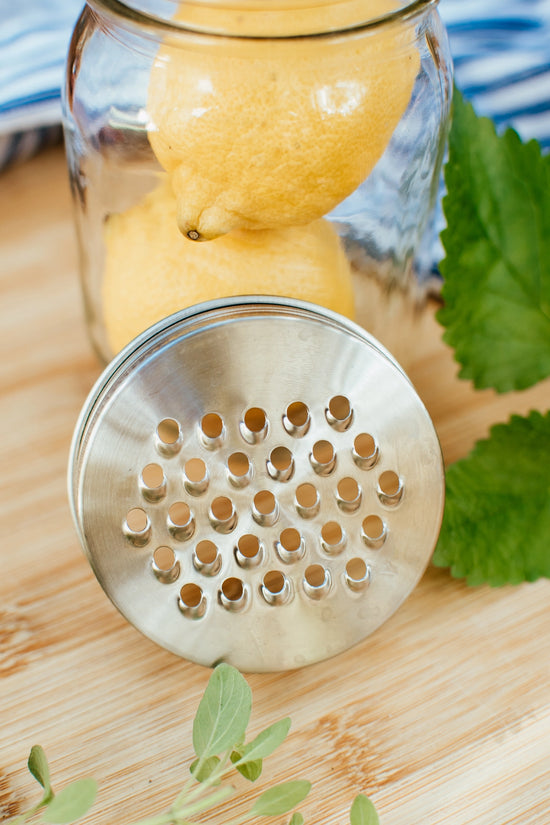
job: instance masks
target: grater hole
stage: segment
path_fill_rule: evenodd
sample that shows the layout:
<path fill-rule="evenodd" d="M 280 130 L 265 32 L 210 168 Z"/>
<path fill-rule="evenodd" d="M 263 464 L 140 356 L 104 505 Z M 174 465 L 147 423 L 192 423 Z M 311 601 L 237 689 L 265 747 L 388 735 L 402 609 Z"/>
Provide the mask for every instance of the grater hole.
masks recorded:
<path fill-rule="evenodd" d="M 197 483 L 205 480 L 207 473 L 205 462 L 197 458 L 192 458 L 186 462 L 184 468 L 185 474 L 188 480 L 193 483 Z"/>
<path fill-rule="evenodd" d="M 265 428 L 267 421 L 266 415 L 264 410 L 258 407 L 254 407 L 247 410 L 244 416 L 244 422 L 246 426 L 250 431 L 250 432 L 259 433 Z"/>
<path fill-rule="evenodd" d="M 260 589 L 263 596 L 267 603 L 273 605 L 279 605 L 288 602 L 291 596 L 291 590 L 289 582 L 285 575 L 279 571 L 275 570 L 270 570 L 264 575 Z"/>
<path fill-rule="evenodd" d="M 191 458 L 184 464 L 184 476 L 185 474 L 184 484 L 187 491 L 193 495 L 199 495 L 207 490 L 208 484 L 208 471 L 205 463 L 202 459 L 196 458 Z"/>
<path fill-rule="evenodd" d="M 320 475 L 328 475 L 334 470 L 336 463 L 336 454 L 333 446 L 328 440 L 320 440 L 314 444 L 310 457 L 310 461 L 315 472 Z"/>
<path fill-rule="evenodd" d="M 145 466 L 140 474 L 139 485 L 142 494 L 145 499 L 151 502 L 160 501 L 166 494 L 166 479 L 162 467 L 154 462 Z"/>
<path fill-rule="evenodd" d="M 305 483 L 298 486 L 296 493 L 296 499 L 299 505 L 304 508 L 310 508 L 316 505 L 318 497 L 318 492 L 314 485 L 310 483 Z"/>
<path fill-rule="evenodd" d="M 294 460 L 291 451 L 287 448 L 283 446 L 278 446 L 271 451 L 269 458 L 266 463 L 268 473 L 273 478 L 280 481 L 285 481 L 289 480 L 293 473 L 294 467 Z"/>
<path fill-rule="evenodd" d="M 297 437 L 301 437 L 307 433 L 311 421 L 309 409 L 303 402 L 298 401 L 292 403 L 287 407 L 283 417 L 283 425 L 286 431 L 290 434 Z"/>
<path fill-rule="evenodd" d="M 329 592 L 331 580 L 329 571 L 320 564 L 312 564 L 306 568 L 303 579 L 303 586 L 306 593 L 310 598 L 317 599 L 323 598 Z"/>
<path fill-rule="evenodd" d="M 142 471 L 141 477 L 144 485 L 148 488 L 152 490 L 161 486 L 164 482 L 164 473 L 162 467 L 156 463 L 153 463 L 146 465 Z"/>
<path fill-rule="evenodd" d="M 126 523 L 128 530 L 132 533 L 138 534 L 142 533 L 147 529 L 149 522 L 146 512 L 140 508 L 133 508 L 127 512 Z"/>
<path fill-rule="evenodd" d="M 312 518 L 319 512 L 320 506 L 320 496 L 315 486 L 310 483 L 303 483 L 297 487 L 295 495 L 295 502 L 298 513 L 304 518 Z"/>
<path fill-rule="evenodd" d="M 188 607 L 196 607 L 200 604 L 203 594 L 202 589 L 197 585 L 193 583 L 187 583 L 180 589 L 180 597 L 182 602 Z"/>
<path fill-rule="evenodd" d="M 325 464 L 328 463 L 334 458 L 334 448 L 327 440 L 321 440 L 316 442 L 313 448 L 313 455 L 317 462 Z"/>
<path fill-rule="evenodd" d="M 206 539 L 199 541 L 194 550 L 193 557 L 193 565 L 198 571 L 206 575 L 215 575 L 220 569 L 222 561 L 221 555 L 217 546 L 211 541 Z"/>
<path fill-rule="evenodd" d="M 302 542 L 302 538 L 299 532 L 294 528 L 287 528 L 280 534 L 280 543 L 284 549 L 291 552 L 298 550 Z"/>
<path fill-rule="evenodd" d="M 236 577 L 229 577 L 223 581 L 219 594 L 219 600 L 223 607 L 230 611 L 234 612 L 242 610 L 246 606 L 247 596 L 247 591 L 242 581 Z"/>
<path fill-rule="evenodd" d="M 240 428 L 241 434 L 248 443 L 256 443 L 262 440 L 266 437 L 268 428 L 268 421 L 265 411 L 259 407 L 251 407 L 245 413 L 241 422 Z"/>
<path fill-rule="evenodd" d="M 195 551 L 197 558 L 202 564 L 207 565 L 212 564 L 216 559 L 218 555 L 218 548 L 214 543 L 208 540 L 203 540 L 197 544 Z"/>
<path fill-rule="evenodd" d="M 361 501 L 361 490 L 356 480 L 351 477 L 345 477 L 338 482 L 337 489 L 337 502 L 341 509 L 347 512 L 353 512 L 359 508 Z"/>
<path fill-rule="evenodd" d="M 263 515 L 270 515 L 275 511 L 276 501 L 274 495 L 269 491 L 259 491 L 254 498 L 254 503 L 259 512 Z"/>
<path fill-rule="evenodd" d="M 176 557 L 174 552 L 170 547 L 164 546 L 159 546 L 155 551 L 153 557 L 154 562 L 159 571 L 168 572 L 172 569 L 176 561 Z"/>
<path fill-rule="evenodd" d="M 130 509 L 127 513 L 124 521 L 122 527 L 123 532 L 127 539 L 136 547 L 143 547 L 148 543 L 151 537 L 151 523 L 147 514 L 142 508 L 136 507 Z"/>
<path fill-rule="evenodd" d="M 167 518 L 168 528 L 171 534 L 178 540 L 185 540 L 191 537 L 195 528 L 194 518 L 188 505 L 184 502 L 179 501 L 172 504 L 169 509 Z"/>
<path fill-rule="evenodd" d="M 183 585 L 179 593 L 178 604 L 181 612 L 191 618 L 200 618 L 204 613 L 206 609 L 206 600 L 202 589 L 194 583 L 190 582 Z"/>
<path fill-rule="evenodd" d="M 231 500 L 226 497 L 220 496 L 213 500 L 211 507 L 212 513 L 215 518 L 224 521 L 230 518 L 233 512 L 233 506 Z"/>
<path fill-rule="evenodd" d="M 158 424 L 157 431 L 157 435 L 159 442 L 168 447 L 174 446 L 179 440 L 181 435 L 180 424 L 174 419 L 168 418 L 163 420 Z"/>
<path fill-rule="evenodd" d="M 218 496 L 211 502 L 209 515 L 211 522 L 215 529 L 219 532 L 227 533 L 233 530 L 237 522 L 237 514 L 232 501 L 228 497 L 222 496 Z"/>
<path fill-rule="evenodd" d="M 201 419 L 201 429 L 204 435 L 209 439 L 217 439 L 222 435 L 224 427 L 222 418 L 217 413 L 208 413 Z"/>
<path fill-rule="evenodd" d="M 170 583 L 176 580 L 180 573 L 180 565 L 172 548 L 165 546 L 158 546 L 154 552 L 152 562 L 153 571 L 158 580 L 164 583 Z"/>
<path fill-rule="evenodd" d="M 313 564 L 307 567 L 305 572 L 304 577 L 308 584 L 314 587 L 319 587 L 324 583 L 325 579 L 325 569 L 321 565 L 317 564 Z"/>
<path fill-rule="evenodd" d="M 203 444 L 209 449 L 214 449 L 220 446 L 224 439 L 225 435 L 225 429 L 223 419 L 216 413 L 208 413 L 201 418 L 200 427 L 200 434 Z"/>
<path fill-rule="evenodd" d="M 325 412 L 328 423 L 336 430 L 342 431 L 348 428 L 351 423 L 353 417 L 353 413 L 349 399 L 346 396 L 338 395 L 331 398 Z"/>
<path fill-rule="evenodd" d="M 269 491 L 265 490 L 261 490 L 254 496 L 252 508 L 253 517 L 259 524 L 272 526 L 278 518 L 278 505 L 275 496 Z"/>
<path fill-rule="evenodd" d="M 294 426 L 299 427 L 303 426 L 309 419 L 309 411 L 307 405 L 302 402 L 294 402 L 287 407 L 286 414 L 288 419 Z"/>
<path fill-rule="evenodd" d="M 379 456 L 379 449 L 373 436 L 367 433 L 361 433 L 355 437 L 352 453 L 355 462 L 361 469 L 368 469 L 374 466 L 378 460 Z"/>
<path fill-rule="evenodd" d="M 263 581 L 264 587 L 275 596 L 283 591 L 286 579 L 284 575 L 279 571 L 272 570 L 265 574 Z"/>
<path fill-rule="evenodd" d="M 364 542 L 371 547 L 380 547 L 385 541 L 387 533 L 387 529 L 382 519 L 377 515 L 372 514 L 363 519 L 361 532 Z"/>
<path fill-rule="evenodd" d="M 321 529 L 321 544 L 326 553 L 332 555 L 336 555 L 343 551 L 346 544 L 346 539 L 345 534 L 341 526 L 336 521 L 330 521 L 325 523 Z"/>
<path fill-rule="evenodd" d="M 278 470 L 287 470 L 292 464 L 292 455 L 289 449 L 285 447 L 278 447 L 271 451 L 270 459 L 274 467 Z"/>
<path fill-rule="evenodd" d="M 226 599 L 233 601 L 237 601 L 241 599 L 244 593 L 244 586 L 242 581 L 239 578 L 231 577 L 223 581 L 221 588 L 222 592 Z"/>
<path fill-rule="evenodd" d="M 341 526 L 337 522 L 331 521 L 322 526 L 321 532 L 322 538 L 327 544 L 334 545 L 338 544 L 343 539 L 343 532 Z"/>
<path fill-rule="evenodd" d="M 387 470 L 380 475 L 378 482 L 378 496 L 383 503 L 393 505 L 397 504 L 401 500 L 403 493 L 403 485 L 401 480 L 397 473 L 391 470 Z"/>
<path fill-rule="evenodd" d="M 228 461 L 228 469 L 234 476 L 239 477 L 245 476 L 248 472 L 250 467 L 250 462 L 247 456 L 241 452 L 236 452 L 229 456 Z"/>
<path fill-rule="evenodd" d="M 356 557 L 354 557 L 347 562 L 345 570 L 345 577 L 347 585 L 353 590 L 360 590 L 364 589 L 369 585 L 371 576 L 370 569 L 363 559 Z"/>
<path fill-rule="evenodd" d="M 306 549 L 305 540 L 296 528 L 286 528 L 281 533 L 279 539 L 275 545 L 277 553 L 281 560 L 286 563 L 294 563 L 300 560 L 305 554 Z"/>
<path fill-rule="evenodd" d="M 260 543 L 258 538 L 250 533 L 245 535 L 241 536 L 238 542 L 238 548 L 242 555 L 247 558 L 254 558 L 259 553 L 260 547 Z"/>
<path fill-rule="evenodd" d="M 169 509 L 169 516 L 174 526 L 181 527 L 187 525 L 191 517 L 191 512 L 189 506 L 184 502 L 175 502 Z"/>
<path fill-rule="evenodd" d="M 251 481 L 253 469 L 252 465 L 247 455 L 241 452 L 235 452 L 228 457 L 227 464 L 229 481 L 233 486 L 238 488 L 246 486 Z"/>
<path fill-rule="evenodd" d="M 239 538 L 235 549 L 236 559 L 240 567 L 247 568 L 256 566 L 262 561 L 262 546 L 258 538 L 252 534 L 245 534 Z"/>

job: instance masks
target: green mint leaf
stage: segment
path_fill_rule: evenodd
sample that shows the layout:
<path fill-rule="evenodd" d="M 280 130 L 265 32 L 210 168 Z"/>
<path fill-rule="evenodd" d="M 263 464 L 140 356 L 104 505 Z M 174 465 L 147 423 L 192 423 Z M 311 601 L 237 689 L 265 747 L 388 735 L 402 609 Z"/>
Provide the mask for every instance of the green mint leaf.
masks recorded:
<path fill-rule="evenodd" d="M 266 758 L 283 742 L 288 734 L 291 723 L 291 719 L 287 717 L 273 724 L 257 735 L 254 740 L 247 744 L 242 752 L 239 764 Z"/>
<path fill-rule="evenodd" d="M 52 825 L 68 825 L 86 814 L 93 804 L 97 794 L 97 783 L 92 778 L 84 778 L 68 785 L 55 796 L 43 813 L 43 820 Z"/>
<path fill-rule="evenodd" d="M 305 799 L 311 788 L 311 783 L 305 780 L 295 780 L 277 785 L 261 794 L 255 802 L 250 812 L 252 815 L 267 816 L 276 816 L 284 814 L 288 812 Z"/>
<path fill-rule="evenodd" d="M 447 472 L 447 494 L 442 529 L 433 559 L 435 566 L 450 567 L 453 577 L 466 578 L 469 585 L 488 583 L 495 586 L 535 580 L 540 577 L 550 577 L 550 461 L 550 413 L 531 412 L 528 417 L 513 416 L 507 424 L 498 424 L 491 429 L 489 438 L 477 443 L 470 455 L 450 466 Z"/>
<path fill-rule="evenodd" d="M 256 781 L 262 773 L 263 765 L 263 760 L 259 759 L 241 764 L 240 761 L 240 754 L 234 751 L 231 755 L 231 760 L 239 773 L 249 781 Z"/>
<path fill-rule="evenodd" d="M 351 825 L 380 825 L 379 817 L 373 804 L 369 798 L 364 795 L 360 794 L 353 801 L 350 813 L 350 821 Z"/>
<path fill-rule="evenodd" d="M 550 157 L 542 156 L 540 146 L 535 140 L 524 144 L 512 129 L 497 137 L 493 123 L 487 118 L 477 117 L 471 105 L 455 92 L 448 161 L 445 167 L 447 191 L 443 204 L 447 225 L 441 236 L 446 255 L 441 264 L 444 306 L 436 317 L 445 328 L 444 339 L 455 351 L 455 356 L 461 367 L 460 377 L 472 380 L 477 388 L 492 387 L 501 392 L 526 388 L 550 375 Z"/>
<path fill-rule="evenodd" d="M 216 755 L 203 760 L 197 759 L 190 765 L 190 772 L 197 781 L 201 783 L 209 779 L 214 770 L 219 766 L 220 760 Z"/>
<path fill-rule="evenodd" d="M 50 782 L 50 773 L 47 759 L 44 749 L 39 745 L 35 745 L 31 749 L 28 759 L 28 769 L 32 775 L 43 788 L 47 797 L 53 794 Z"/>
<path fill-rule="evenodd" d="M 303 825 L 304 821 L 304 819 L 303 815 L 299 812 L 295 812 L 292 816 L 289 822 L 289 825 Z"/>
<path fill-rule="evenodd" d="M 250 688 L 243 676 L 232 666 L 222 663 L 215 668 L 199 705 L 193 724 L 193 746 L 197 757 L 207 758 L 228 750 L 241 740 L 246 730 L 250 717 L 252 700 Z"/>

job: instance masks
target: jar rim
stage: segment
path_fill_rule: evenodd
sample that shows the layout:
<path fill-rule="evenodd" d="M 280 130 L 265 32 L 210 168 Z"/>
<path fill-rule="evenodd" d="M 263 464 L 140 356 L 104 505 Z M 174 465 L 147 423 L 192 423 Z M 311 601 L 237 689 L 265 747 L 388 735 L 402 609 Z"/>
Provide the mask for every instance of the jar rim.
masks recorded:
<path fill-rule="evenodd" d="M 217 30 L 168 17 L 162 17 L 149 11 L 134 7 L 128 0 L 86 0 L 87 4 L 98 13 L 106 15 L 114 20 L 161 36 L 194 34 L 228 38 L 252 40 L 287 40 L 333 36 L 346 33 L 380 29 L 395 23 L 408 21 L 424 14 L 428 8 L 438 6 L 439 0 L 410 0 L 393 10 L 374 17 L 360 18 L 337 27 L 291 34 L 264 33 L 252 34 Z M 185 5 L 206 10 L 247 11 L 260 12 L 267 11 L 264 0 L 206 0 L 192 0 Z M 343 5 L 350 0 L 282 0 L 278 0 L 276 7 L 271 6 L 269 13 L 296 10 Z M 173 5 L 177 9 L 178 3 Z"/>

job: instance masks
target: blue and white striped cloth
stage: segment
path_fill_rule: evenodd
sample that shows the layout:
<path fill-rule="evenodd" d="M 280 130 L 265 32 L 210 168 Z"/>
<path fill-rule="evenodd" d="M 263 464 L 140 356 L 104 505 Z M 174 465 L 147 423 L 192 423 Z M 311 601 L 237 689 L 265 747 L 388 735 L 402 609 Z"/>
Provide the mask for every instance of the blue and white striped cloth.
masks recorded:
<path fill-rule="evenodd" d="M 0 0 L 0 169 L 19 159 L 28 157 L 44 145 L 61 138 L 60 122 L 61 118 L 60 91 L 63 80 L 65 59 L 72 29 L 83 5 L 83 0 Z"/>
<path fill-rule="evenodd" d="M 513 125 L 525 139 L 536 137 L 546 150 L 550 149 L 550 0 L 440 0 L 440 13 L 448 29 L 454 61 L 457 85 L 480 112 L 493 118 L 497 126 Z M 72 29 L 83 4 L 80 0 L 0 0 L 0 169 L 17 159 L 28 156 L 44 144 L 60 137 L 60 90 L 63 79 L 65 58 Z"/>

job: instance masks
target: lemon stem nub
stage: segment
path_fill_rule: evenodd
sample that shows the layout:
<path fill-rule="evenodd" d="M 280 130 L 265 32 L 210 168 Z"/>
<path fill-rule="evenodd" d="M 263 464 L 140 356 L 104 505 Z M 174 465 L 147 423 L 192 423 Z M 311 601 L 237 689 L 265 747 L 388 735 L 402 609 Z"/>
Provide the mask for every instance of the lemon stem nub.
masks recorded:
<path fill-rule="evenodd" d="M 187 236 L 190 240 L 194 241 L 198 241 L 201 240 L 201 236 L 199 232 L 195 229 L 192 229 L 187 232 Z"/>

